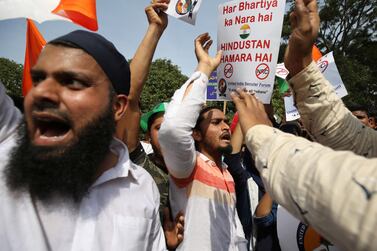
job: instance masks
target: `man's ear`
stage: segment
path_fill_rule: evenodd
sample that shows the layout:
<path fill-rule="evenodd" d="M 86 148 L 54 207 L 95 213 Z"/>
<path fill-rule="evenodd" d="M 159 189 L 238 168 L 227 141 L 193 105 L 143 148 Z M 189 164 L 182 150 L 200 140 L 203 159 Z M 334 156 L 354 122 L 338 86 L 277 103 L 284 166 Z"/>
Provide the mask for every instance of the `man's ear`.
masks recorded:
<path fill-rule="evenodd" d="M 202 139 L 202 135 L 200 131 L 201 130 L 195 129 L 193 129 L 192 136 L 194 140 L 195 141 L 200 142 Z"/>
<path fill-rule="evenodd" d="M 128 103 L 127 98 L 127 96 L 123 94 L 118 94 L 120 95 L 117 95 L 115 100 L 113 104 L 114 118 L 114 119 L 117 123 L 124 115 L 126 111 Z"/>

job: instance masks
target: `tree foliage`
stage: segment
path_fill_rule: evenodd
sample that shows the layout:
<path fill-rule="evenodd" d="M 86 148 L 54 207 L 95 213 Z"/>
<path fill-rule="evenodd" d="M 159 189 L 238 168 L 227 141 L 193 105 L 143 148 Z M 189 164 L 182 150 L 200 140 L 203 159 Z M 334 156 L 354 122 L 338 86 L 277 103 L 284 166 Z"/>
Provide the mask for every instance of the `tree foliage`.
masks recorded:
<path fill-rule="evenodd" d="M 325 0 L 320 9 L 321 24 L 319 36 L 319 44 L 328 51 L 334 51 L 345 56 L 350 54 L 351 51 L 355 49 L 361 49 L 366 41 L 368 42 L 376 38 L 377 18 L 377 6 L 375 0 Z"/>
<path fill-rule="evenodd" d="M 0 58 L 0 79 L 1 81 L 4 85 L 9 95 L 17 97 L 21 97 L 22 95 L 22 82 L 23 66 L 11 60 L 4 58 Z"/>
<path fill-rule="evenodd" d="M 150 110 L 158 103 L 166 101 L 170 101 L 170 99 L 174 93 L 188 78 L 188 77 L 182 74 L 178 66 L 173 64 L 170 60 L 166 59 L 156 59 L 151 65 L 149 75 L 147 80 L 144 86 L 141 97 L 141 101 L 142 113 L 146 112 Z"/>

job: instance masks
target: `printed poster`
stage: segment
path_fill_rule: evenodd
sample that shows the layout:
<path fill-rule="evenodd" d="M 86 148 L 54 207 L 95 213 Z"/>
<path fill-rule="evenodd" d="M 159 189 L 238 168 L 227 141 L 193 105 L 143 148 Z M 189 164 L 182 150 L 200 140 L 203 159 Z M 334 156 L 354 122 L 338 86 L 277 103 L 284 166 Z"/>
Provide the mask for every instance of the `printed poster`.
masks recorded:
<path fill-rule="evenodd" d="M 301 222 L 292 215 L 284 208 L 281 206 L 279 206 L 277 212 L 277 228 L 279 243 L 282 251 L 342 251 L 330 242 L 317 233 L 313 228 Z"/>
<path fill-rule="evenodd" d="M 347 95 L 348 95 L 348 93 L 345 87 L 338 70 L 333 56 L 333 52 L 329 52 L 329 53 L 320 58 L 317 62 L 317 64 L 320 70 L 328 81 L 331 83 L 334 88 L 337 95 L 341 98 Z"/>
<path fill-rule="evenodd" d="M 197 13 L 199 9 L 201 4 L 201 0 L 171 0 L 169 4 L 168 8 L 166 11 L 167 14 L 171 16 L 186 22 L 190 24 L 195 25 Z"/>
<path fill-rule="evenodd" d="M 213 71 L 210 76 L 209 81 L 207 87 L 207 100 L 213 101 L 217 100 L 217 76 L 216 71 Z"/>
<path fill-rule="evenodd" d="M 245 88 L 256 92 L 257 97 L 265 104 L 269 104 L 273 89 L 283 20 L 285 9 L 285 1 L 270 0 L 246 1 L 241 1 L 230 1 L 219 5 L 218 10 L 218 20 L 217 49 L 223 51 L 220 65 L 217 69 L 218 85 L 217 92 L 218 100 L 230 100 L 230 93 L 237 88 Z"/>
<path fill-rule="evenodd" d="M 341 98 L 349 94 L 348 93 L 342 80 L 336 65 L 335 60 L 333 56 L 333 52 L 330 52 L 322 57 L 316 62 L 318 67 L 326 79 L 330 82 L 334 89 L 337 95 Z M 293 95 L 288 95 L 284 97 L 285 114 L 286 116 L 286 121 L 292 121 L 300 118 L 299 112 L 294 105 Z M 285 67 L 283 63 L 277 65 L 276 76 L 285 79 L 289 72 Z"/>

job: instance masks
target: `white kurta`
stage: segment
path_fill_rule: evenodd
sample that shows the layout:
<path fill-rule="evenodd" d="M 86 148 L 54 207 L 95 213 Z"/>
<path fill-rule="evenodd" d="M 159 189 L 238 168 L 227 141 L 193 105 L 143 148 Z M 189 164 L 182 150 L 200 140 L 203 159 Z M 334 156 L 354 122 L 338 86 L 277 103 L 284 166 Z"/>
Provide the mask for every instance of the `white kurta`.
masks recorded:
<path fill-rule="evenodd" d="M 5 95 L 4 86 L 0 82 L 0 236 L 1 250 L 91 250 L 165 250 L 165 240 L 159 218 L 159 192 L 151 176 L 142 168 L 132 163 L 129 159 L 127 147 L 121 142 L 115 139 L 111 143 L 110 149 L 119 156 L 117 165 L 108 170 L 99 177 L 91 187 L 88 195 L 77 205 L 56 200 L 48 205 L 44 205 L 38 201 L 34 203 L 27 192 L 16 194 L 7 188 L 3 175 L 3 171 L 8 161 L 10 149 L 15 145 L 15 132 L 20 120 L 21 115 L 13 105 L 11 100 Z"/>

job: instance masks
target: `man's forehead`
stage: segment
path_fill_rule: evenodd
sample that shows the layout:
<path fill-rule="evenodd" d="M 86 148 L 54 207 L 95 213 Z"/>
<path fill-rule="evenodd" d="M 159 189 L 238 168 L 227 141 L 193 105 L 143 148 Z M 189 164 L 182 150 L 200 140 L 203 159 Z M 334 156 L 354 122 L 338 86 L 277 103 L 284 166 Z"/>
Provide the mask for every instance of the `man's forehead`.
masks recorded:
<path fill-rule="evenodd" d="M 57 57 L 62 58 L 69 58 L 70 55 L 73 54 L 80 57 L 89 57 L 95 61 L 90 55 L 80 48 L 69 47 L 67 46 L 56 44 L 47 44 L 42 50 L 39 56 L 39 58 L 49 56 Z"/>
<path fill-rule="evenodd" d="M 79 48 L 74 48 L 57 45 L 48 44 L 44 48 L 41 53 L 38 59 L 36 64 L 32 69 L 42 70 L 48 66 L 50 69 L 59 70 L 59 68 L 66 68 L 72 71 L 80 71 L 78 70 L 87 71 L 98 71 L 105 74 L 94 58 L 87 53 L 83 50 Z"/>
<path fill-rule="evenodd" d="M 209 119 L 224 119 L 226 118 L 224 113 L 220 110 L 217 108 L 215 108 L 210 110 L 205 113 L 204 114 L 204 118 Z"/>

